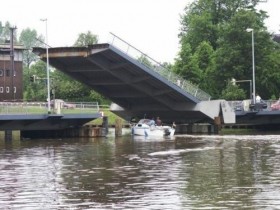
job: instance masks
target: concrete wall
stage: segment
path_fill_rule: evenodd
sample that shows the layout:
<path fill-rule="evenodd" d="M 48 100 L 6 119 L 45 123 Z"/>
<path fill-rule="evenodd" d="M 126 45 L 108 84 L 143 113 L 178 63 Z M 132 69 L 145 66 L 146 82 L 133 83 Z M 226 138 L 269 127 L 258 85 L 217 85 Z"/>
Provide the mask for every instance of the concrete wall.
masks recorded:
<path fill-rule="evenodd" d="M 219 132 L 216 125 L 206 124 L 186 124 L 182 125 L 178 125 L 176 126 L 176 130 L 175 134 L 177 135 L 178 134 L 212 134 L 217 133 Z"/>
<path fill-rule="evenodd" d="M 220 111 L 222 111 L 223 122 L 227 124 L 228 123 L 235 123 L 235 113 L 234 111 L 227 101 L 223 100 L 215 100 L 211 101 L 203 101 L 197 104 L 194 109 L 200 111 L 214 120 L 214 119 L 220 115 Z"/>

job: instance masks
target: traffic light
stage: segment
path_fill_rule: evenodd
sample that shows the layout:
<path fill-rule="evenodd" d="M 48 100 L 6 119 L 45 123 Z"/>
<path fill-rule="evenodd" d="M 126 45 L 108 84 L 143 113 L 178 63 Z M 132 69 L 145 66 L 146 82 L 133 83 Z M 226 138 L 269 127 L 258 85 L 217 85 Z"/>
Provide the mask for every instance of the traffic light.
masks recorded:
<path fill-rule="evenodd" d="M 37 76 L 33 75 L 31 76 L 30 77 L 30 82 L 35 82 L 36 78 L 36 77 Z"/>

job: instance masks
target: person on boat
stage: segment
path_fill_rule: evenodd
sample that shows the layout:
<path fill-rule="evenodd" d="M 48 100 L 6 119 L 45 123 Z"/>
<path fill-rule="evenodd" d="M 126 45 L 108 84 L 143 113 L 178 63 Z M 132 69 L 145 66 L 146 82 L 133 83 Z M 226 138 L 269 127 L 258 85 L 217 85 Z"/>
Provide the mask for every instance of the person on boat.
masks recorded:
<path fill-rule="evenodd" d="M 172 128 L 174 128 L 175 130 L 176 126 L 175 121 L 174 123 L 173 121 Z"/>
<path fill-rule="evenodd" d="M 162 124 L 162 122 L 158 116 L 156 120 L 156 125 L 159 126 L 163 125 Z"/>
<path fill-rule="evenodd" d="M 147 125 L 151 126 L 155 126 L 155 121 L 153 117 L 149 122 L 149 124 Z"/>

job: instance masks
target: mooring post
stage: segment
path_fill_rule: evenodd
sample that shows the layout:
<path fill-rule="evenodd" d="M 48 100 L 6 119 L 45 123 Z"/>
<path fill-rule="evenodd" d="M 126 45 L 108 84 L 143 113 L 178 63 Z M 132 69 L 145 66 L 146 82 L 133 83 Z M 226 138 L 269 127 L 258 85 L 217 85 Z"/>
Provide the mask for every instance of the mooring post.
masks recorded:
<path fill-rule="evenodd" d="M 121 136 L 122 136 L 122 120 L 119 118 L 117 118 L 115 122 L 115 135 L 116 137 Z"/>
<path fill-rule="evenodd" d="M 103 116 L 102 129 L 101 136 L 106 136 L 108 133 L 108 116 Z"/>
<path fill-rule="evenodd" d="M 219 133 L 221 129 L 221 117 L 219 116 L 217 117 L 215 117 L 214 120 L 214 132 L 215 134 L 219 134 Z"/>

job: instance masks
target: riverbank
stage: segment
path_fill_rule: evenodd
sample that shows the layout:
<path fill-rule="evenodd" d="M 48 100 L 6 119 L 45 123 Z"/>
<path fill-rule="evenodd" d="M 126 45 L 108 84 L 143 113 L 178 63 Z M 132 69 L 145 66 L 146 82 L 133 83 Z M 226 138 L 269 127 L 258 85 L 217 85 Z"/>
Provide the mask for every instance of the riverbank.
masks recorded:
<path fill-rule="evenodd" d="M 106 116 L 108 120 L 108 124 L 110 128 L 111 127 L 115 126 L 117 118 L 118 119 L 120 119 L 123 125 L 128 125 L 129 123 L 125 120 L 121 118 L 112 112 L 108 110 L 104 110 L 106 111 L 103 111 L 103 116 Z M 103 120 L 103 118 L 100 118 L 93 120 L 86 124 L 87 125 L 89 125 L 102 126 Z"/>
<path fill-rule="evenodd" d="M 264 134 L 264 135 L 269 132 L 271 135 L 272 131 L 261 131 L 257 129 L 247 127 L 241 128 L 240 128 L 237 126 L 230 128 L 227 125 L 226 127 L 222 127 L 220 131 L 219 132 L 220 135 L 249 135 Z M 119 116 L 108 110 L 105 110 L 103 113 L 104 116 L 107 116 L 108 120 L 108 127 L 110 128 L 114 128 L 118 119 L 120 119 L 123 126 L 123 128 L 128 128 L 130 127 L 129 122 L 119 117 Z M 101 127 L 103 122 L 103 120 L 102 118 L 98 118 L 98 119 L 93 120 L 86 124 L 87 125 L 89 125 L 97 127 Z M 273 131 L 274 134 L 280 134 L 280 131 Z"/>

